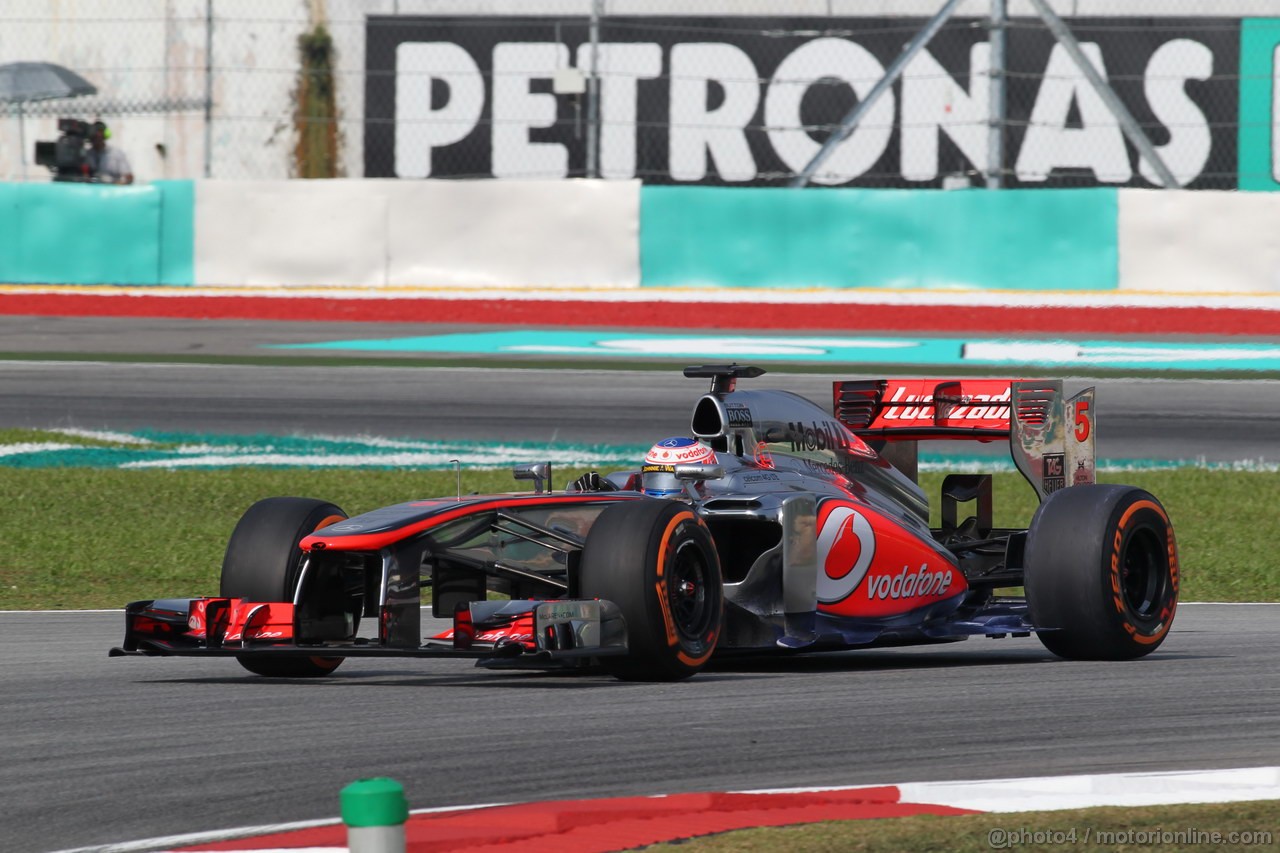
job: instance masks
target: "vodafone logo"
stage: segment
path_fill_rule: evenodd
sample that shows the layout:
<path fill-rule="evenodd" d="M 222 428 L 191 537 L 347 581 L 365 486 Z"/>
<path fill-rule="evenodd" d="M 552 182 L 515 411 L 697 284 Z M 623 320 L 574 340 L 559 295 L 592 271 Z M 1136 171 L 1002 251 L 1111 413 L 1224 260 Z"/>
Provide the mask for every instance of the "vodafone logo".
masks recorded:
<path fill-rule="evenodd" d="M 867 518 L 850 507 L 838 506 L 829 513 L 823 523 L 817 539 L 818 555 L 822 566 L 817 579 L 817 598 L 819 602 L 830 604 L 846 599 L 859 585 L 866 575 L 875 554 L 875 534 Z"/>
<path fill-rule="evenodd" d="M 714 464 L 716 458 L 713 450 L 694 439 L 685 437 L 678 437 L 661 441 L 652 447 L 645 456 L 645 464 L 672 464 L 691 463 Z"/>
<path fill-rule="evenodd" d="M 930 572 L 926 563 L 914 572 L 905 566 L 897 575 L 882 575 L 872 578 L 866 588 L 868 599 L 897 599 L 921 596 L 936 596 L 946 593 L 950 588 L 953 580 L 951 571 L 947 569 Z"/>

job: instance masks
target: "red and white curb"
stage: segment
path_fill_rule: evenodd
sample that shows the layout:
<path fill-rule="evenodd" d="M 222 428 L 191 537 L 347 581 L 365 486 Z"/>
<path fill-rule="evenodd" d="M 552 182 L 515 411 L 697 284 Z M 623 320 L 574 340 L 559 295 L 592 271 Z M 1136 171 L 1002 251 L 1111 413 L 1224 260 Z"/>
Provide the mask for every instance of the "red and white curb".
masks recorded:
<path fill-rule="evenodd" d="M 745 828 L 783 826 L 826 821 L 872 819 L 924 814 L 945 815 L 1059 810 L 1107 806 L 1147 806 L 1280 799 L 1280 766 L 1219 770 L 1060 776 L 830 788 L 768 789 L 750 791 L 492 805 L 412 811 L 405 827 L 407 853 L 500 851 L 517 842 L 524 853 L 573 850 L 577 853 L 600 853 Z M 61 853 L 114 853 L 163 849 L 177 853 L 201 851 L 240 851 L 244 853 L 346 853 L 346 826 L 334 820 L 242 828 L 211 833 L 172 836 Z"/>
<path fill-rule="evenodd" d="M 817 329 L 938 332 L 955 330 L 1068 334 L 1104 333 L 1143 336 L 1179 334 L 1280 337 L 1280 294 L 1154 293 L 1121 291 L 1043 292 L 966 290 L 962 291 L 672 288 L 609 289 L 277 288 L 208 288 L 0 285 L 0 315 L 129 317 L 350 322 L 443 323 L 600 328 L 691 328 L 796 330 Z"/>
<path fill-rule="evenodd" d="M 661 287 L 371 287 L 134 286 L 31 284 L 0 284 L 0 296 L 83 296 L 161 299 L 202 298 L 241 298 L 363 300 L 392 301 L 404 300 L 533 301 L 646 303 L 651 302 L 684 304 L 688 302 L 765 304 L 1026 307 L 1076 307 L 1233 308 L 1280 311 L 1280 293 L 1174 292 L 1115 290 L 1048 291 L 1031 290 L 965 289 L 803 288 Z"/>

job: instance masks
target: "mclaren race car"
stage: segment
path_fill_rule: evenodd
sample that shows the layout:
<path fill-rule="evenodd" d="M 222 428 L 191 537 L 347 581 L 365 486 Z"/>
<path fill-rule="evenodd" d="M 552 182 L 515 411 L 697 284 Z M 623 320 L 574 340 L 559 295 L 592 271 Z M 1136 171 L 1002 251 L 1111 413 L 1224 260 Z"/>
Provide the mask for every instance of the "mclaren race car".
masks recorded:
<path fill-rule="evenodd" d="M 271 497 L 250 507 L 229 537 L 217 597 L 136 601 L 127 606 L 125 643 L 111 655 L 233 656 L 252 673 L 280 677 L 326 676 L 348 657 L 467 657 L 494 668 L 600 668 L 626 680 L 675 680 L 696 674 L 717 652 L 818 651 L 1036 634 L 1051 653 L 1071 659 L 1132 659 L 1154 652 L 1168 634 L 1178 601 L 1179 569 L 1173 526 L 1159 500 L 1139 488 L 1094 483 L 1094 389 L 1064 399 L 1061 381 L 989 379 L 896 379 L 835 381 L 831 411 L 788 391 L 737 387 L 765 372 L 745 365 L 687 367 L 685 377 L 710 379 L 710 391 L 695 401 L 690 428 L 701 455 L 644 466 L 667 476 L 679 493 L 663 500 L 645 495 L 637 474 L 598 478 L 591 487 L 554 491 L 548 463 L 518 467 L 515 477 L 533 482 L 529 492 L 416 499 L 352 517 L 326 500 Z M 917 443 L 934 439 L 1002 440 L 1041 501 L 1027 529 L 994 527 L 990 475 L 953 473 L 943 479 L 935 528 L 917 477 Z M 423 594 L 448 629 L 424 635 Z"/>

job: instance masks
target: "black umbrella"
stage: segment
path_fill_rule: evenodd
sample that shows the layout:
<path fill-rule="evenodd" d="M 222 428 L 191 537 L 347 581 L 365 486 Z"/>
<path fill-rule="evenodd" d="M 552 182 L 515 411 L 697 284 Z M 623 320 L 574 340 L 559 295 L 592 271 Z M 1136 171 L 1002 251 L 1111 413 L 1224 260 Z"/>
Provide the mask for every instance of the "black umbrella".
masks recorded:
<path fill-rule="evenodd" d="M 23 105 L 28 102 L 67 98 L 96 94 L 97 90 L 95 86 L 76 73 L 62 66 L 46 62 L 16 62 L 0 65 L 0 103 L 12 103 L 17 105 L 19 124 L 19 142 L 24 175 L 26 163 Z"/>
<path fill-rule="evenodd" d="M 17 62 L 0 65 L 0 103 L 21 103 L 96 94 L 97 90 L 95 86 L 76 73 L 62 66 L 46 62 Z"/>

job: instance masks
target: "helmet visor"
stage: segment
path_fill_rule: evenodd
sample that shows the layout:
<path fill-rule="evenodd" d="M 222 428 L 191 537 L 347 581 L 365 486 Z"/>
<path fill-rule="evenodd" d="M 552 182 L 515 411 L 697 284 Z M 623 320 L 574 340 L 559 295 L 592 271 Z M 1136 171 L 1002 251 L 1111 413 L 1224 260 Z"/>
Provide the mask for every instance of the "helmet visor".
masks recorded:
<path fill-rule="evenodd" d="M 683 493 L 683 487 L 675 475 L 674 465 L 646 464 L 641 469 L 642 490 L 651 497 L 668 497 L 672 495 Z"/>

